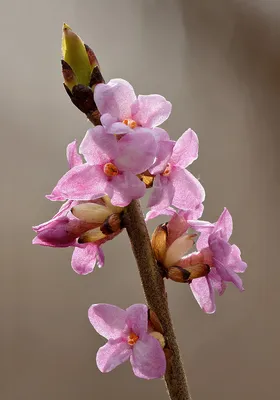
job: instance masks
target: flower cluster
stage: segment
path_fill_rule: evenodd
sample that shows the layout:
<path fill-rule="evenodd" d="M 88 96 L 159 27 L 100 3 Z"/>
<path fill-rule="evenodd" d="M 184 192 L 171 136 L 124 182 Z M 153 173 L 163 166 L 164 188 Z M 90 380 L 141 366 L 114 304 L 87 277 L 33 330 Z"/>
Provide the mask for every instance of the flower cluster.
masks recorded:
<path fill-rule="evenodd" d="M 241 259 L 238 247 L 228 243 L 232 230 L 231 214 L 225 209 L 215 224 L 199 220 L 203 212 L 204 190 L 200 182 L 186 169 L 198 156 L 198 138 L 194 131 L 188 128 L 176 142 L 170 139 L 168 133 L 159 127 L 171 114 L 171 103 L 159 95 L 136 96 L 132 86 L 122 79 L 114 79 L 106 83 L 97 84 L 94 91 L 94 101 L 100 114 L 101 125 L 88 130 L 77 152 L 76 142 L 70 143 L 66 151 L 70 169 L 58 182 L 48 199 L 65 202 L 59 211 L 51 220 L 33 228 L 37 235 L 32 243 L 55 247 L 74 247 L 72 266 L 78 274 L 87 274 L 92 271 L 95 265 L 101 266 L 105 263 L 101 245 L 119 234 L 123 228 L 123 216 L 132 200 L 142 198 L 146 190 L 150 191 L 147 220 L 160 215 L 170 215 L 170 221 L 157 227 L 152 237 L 152 245 L 157 262 L 163 276 L 177 282 L 183 282 L 188 284 L 201 308 L 209 314 L 215 311 L 214 292 L 223 293 L 229 281 L 243 291 L 242 281 L 237 273 L 244 272 L 246 265 Z M 89 309 L 89 319 L 96 330 L 109 341 L 99 350 L 97 356 L 97 365 L 102 372 L 108 372 L 129 358 L 134 372 L 139 377 L 149 379 L 160 377 L 164 374 L 166 363 L 162 344 L 157 335 L 153 335 L 148 331 L 147 306 L 135 304 L 124 311 L 112 305 L 96 304 Z M 190 252 L 196 244 L 196 251 Z"/>

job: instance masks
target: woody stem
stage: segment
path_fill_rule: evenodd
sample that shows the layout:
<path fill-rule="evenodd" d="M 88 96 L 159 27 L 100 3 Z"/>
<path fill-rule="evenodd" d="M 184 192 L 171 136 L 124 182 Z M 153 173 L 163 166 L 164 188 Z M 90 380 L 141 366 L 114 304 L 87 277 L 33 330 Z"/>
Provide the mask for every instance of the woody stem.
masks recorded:
<path fill-rule="evenodd" d="M 189 390 L 185 373 L 171 319 L 164 282 L 154 256 L 150 241 L 150 239 L 139 201 L 133 200 L 127 208 L 124 218 L 124 224 L 127 231 L 138 267 L 148 307 L 154 311 L 162 324 L 165 338 L 167 342 L 167 346 L 171 351 L 172 356 L 168 362 L 165 377 L 166 386 L 171 400 L 191 400 Z"/>

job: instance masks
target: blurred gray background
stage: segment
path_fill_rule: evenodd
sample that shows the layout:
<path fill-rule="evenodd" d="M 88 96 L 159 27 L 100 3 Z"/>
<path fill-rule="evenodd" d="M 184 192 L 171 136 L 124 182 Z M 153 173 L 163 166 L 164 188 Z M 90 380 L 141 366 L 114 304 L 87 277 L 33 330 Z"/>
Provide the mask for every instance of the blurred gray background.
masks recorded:
<path fill-rule="evenodd" d="M 97 54 L 105 78 L 123 77 L 133 84 L 138 94 L 160 93 L 173 103 L 172 116 L 164 126 L 175 140 L 190 126 L 198 133 L 200 141 L 200 156 L 191 169 L 201 180 L 207 192 L 204 219 L 215 221 L 225 205 L 231 212 L 235 223 L 233 241 L 240 247 L 249 267 L 244 277 L 245 292 L 241 294 L 232 286 L 217 301 L 216 315 L 206 315 L 200 310 L 187 286 L 168 281 L 167 288 L 174 321 L 194 400 L 276 399 L 279 385 L 279 286 L 280 270 L 278 250 L 279 233 L 279 136 L 280 114 L 279 105 L 280 83 L 280 2 L 269 0 L 236 1 L 232 0 L 47 0 L 1 0 L 0 26 L 1 72 L 0 76 L 1 154 L 1 313 L 1 349 L 0 398 L 4 400 L 83 400 L 120 398 L 125 399 L 166 399 L 164 383 L 159 380 L 148 382 L 134 377 L 129 364 L 120 367 L 108 375 L 99 373 L 95 364 L 95 352 L 104 342 L 93 329 L 87 319 L 87 309 L 93 303 L 106 302 L 125 307 L 144 300 L 136 267 L 125 232 L 105 246 L 106 266 L 85 277 L 78 276 L 70 269 L 71 249 L 51 249 L 31 245 L 33 234 L 31 226 L 49 219 L 60 205 L 45 200 L 44 195 L 51 192 L 58 179 L 67 169 L 65 146 L 76 137 L 80 141 L 90 124 L 71 103 L 63 89 L 60 68 L 60 44 L 62 22 L 67 22 Z M 160 220 L 149 225 L 151 230 Z"/>

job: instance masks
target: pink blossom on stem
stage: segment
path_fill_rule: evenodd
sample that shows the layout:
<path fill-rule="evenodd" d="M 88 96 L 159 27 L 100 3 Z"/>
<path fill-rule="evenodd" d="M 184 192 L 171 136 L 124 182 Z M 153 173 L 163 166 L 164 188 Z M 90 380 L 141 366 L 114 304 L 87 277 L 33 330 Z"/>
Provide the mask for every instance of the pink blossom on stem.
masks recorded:
<path fill-rule="evenodd" d="M 134 374 L 138 377 L 146 379 L 151 379 L 160 378 L 164 375 L 166 367 L 166 361 L 164 352 L 158 340 L 148 333 L 148 309 L 146 305 L 140 304 L 135 304 L 124 310 L 116 306 L 108 304 L 94 304 L 89 309 L 88 315 L 91 323 L 96 331 L 109 341 L 98 350 L 96 358 L 97 365 L 100 371 L 104 373 L 109 372 L 129 359 L 131 363 Z"/>
<path fill-rule="evenodd" d="M 190 265 L 199 262 L 204 262 L 210 266 L 210 271 L 207 276 L 195 279 L 191 282 L 190 286 L 194 295 L 200 306 L 206 313 L 214 313 L 216 308 L 215 304 L 214 291 L 216 290 L 220 295 L 224 293 L 227 282 L 232 282 L 240 291 L 244 290 L 241 278 L 236 273 L 242 273 L 246 270 L 247 264 L 241 258 L 241 254 L 239 248 L 235 245 L 230 245 L 228 241 L 232 233 L 232 218 L 226 207 L 216 223 L 212 224 L 202 221 L 188 221 L 190 227 L 201 233 L 196 245 L 199 252 L 191 254 L 180 261 L 179 266 L 185 268 Z"/>
<path fill-rule="evenodd" d="M 108 133 L 115 134 L 124 134 L 130 132 L 138 127 L 149 128 L 154 128 L 162 124 L 170 116 L 172 105 L 162 96 L 154 94 L 145 96 L 141 95 L 136 97 L 133 87 L 126 81 L 122 79 L 112 79 L 106 84 L 98 84 L 95 88 L 94 95 L 94 99 L 101 115 L 101 121 Z"/>
<path fill-rule="evenodd" d="M 147 205 L 154 211 L 158 212 L 166 209 L 171 205 L 183 210 L 195 209 L 205 200 L 205 193 L 203 188 L 199 181 L 188 171 L 185 168 L 191 164 L 198 156 L 198 139 L 196 134 L 190 128 L 179 138 L 172 150 L 170 157 L 165 158 L 165 162 L 154 166 L 149 169 L 151 174 L 156 175 L 153 184 L 153 191 Z M 169 141 L 163 141 L 161 151 L 168 153 L 165 147 L 170 146 Z M 159 159 L 161 155 L 157 155 Z"/>
<path fill-rule="evenodd" d="M 88 131 L 80 147 L 80 151 L 84 156 L 87 162 L 84 164 L 76 166 L 71 169 L 61 178 L 54 190 L 55 193 L 59 192 L 63 197 L 73 200 L 91 200 L 99 198 L 106 194 L 110 197 L 112 204 L 123 207 L 128 205 L 134 199 L 141 198 L 145 193 L 146 188 L 144 183 L 136 176 L 150 167 L 154 162 L 156 151 L 156 143 L 152 134 L 148 132 L 141 132 L 141 135 L 137 130 L 132 134 L 127 134 L 118 141 L 115 136 L 107 134 L 105 130 L 102 126 L 98 126 Z"/>

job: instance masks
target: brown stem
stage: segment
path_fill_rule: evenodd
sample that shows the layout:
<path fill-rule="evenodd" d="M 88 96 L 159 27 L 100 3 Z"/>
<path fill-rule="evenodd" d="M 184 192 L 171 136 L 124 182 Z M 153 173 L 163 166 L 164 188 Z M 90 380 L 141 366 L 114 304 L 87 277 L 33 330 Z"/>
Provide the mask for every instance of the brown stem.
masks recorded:
<path fill-rule="evenodd" d="M 191 399 L 185 374 L 184 369 L 174 331 L 168 306 L 167 295 L 165 289 L 164 282 L 154 257 L 150 242 L 150 238 L 147 229 L 139 201 L 133 200 L 127 208 L 124 219 L 124 224 L 127 230 L 131 243 L 133 251 L 138 267 L 142 283 L 148 306 L 156 313 L 162 325 L 167 343 L 167 347 L 171 350 L 171 355 L 165 375 L 165 380 L 168 392 L 171 400 L 189 400 Z"/>

